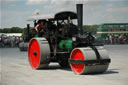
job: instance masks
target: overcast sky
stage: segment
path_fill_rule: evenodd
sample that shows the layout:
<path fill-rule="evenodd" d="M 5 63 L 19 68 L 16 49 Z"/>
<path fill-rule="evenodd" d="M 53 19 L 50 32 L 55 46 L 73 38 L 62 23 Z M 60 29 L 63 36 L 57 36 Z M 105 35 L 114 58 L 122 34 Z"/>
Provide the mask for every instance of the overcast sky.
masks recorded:
<path fill-rule="evenodd" d="M 69 10 L 70 11 L 75 11 L 76 13 L 76 8 L 75 4 L 78 3 L 83 3 L 84 5 L 83 12 L 84 10 L 84 19 L 83 17 L 84 22 L 82 23 L 87 24 L 93 24 L 110 23 L 128 23 L 128 0 L 0 0 L 0 28 L 16 27 L 16 26 L 24 28 L 26 25 L 26 24 L 30 23 L 32 27 L 33 26 L 32 23 L 27 21 L 28 17 L 33 15 L 37 12 L 39 11 L 41 15 L 42 14 L 52 14 L 61 11 Z"/>

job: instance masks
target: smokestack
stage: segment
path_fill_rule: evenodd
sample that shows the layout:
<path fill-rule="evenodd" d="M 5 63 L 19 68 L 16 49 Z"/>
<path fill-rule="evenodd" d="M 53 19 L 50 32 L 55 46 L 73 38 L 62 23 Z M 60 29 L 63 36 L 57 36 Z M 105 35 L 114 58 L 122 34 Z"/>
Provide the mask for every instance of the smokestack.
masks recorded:
<path fill-rule="evenodd" d="M 30 24 L 27 24 L 27 32 L 29 35 L 30 31 Z"/>
<path fill-rule="evenodd" d="M 30 24 L 27 24 L 27 31 L 28 41 L 30 38 Z"/>
<path fill-rule="evenodd" d="M 78 21 L 77 19 L 78 23 L 78 30 L 79 34 L 83 35 L 83 4 L 77 4 L 77 15 Z"/>

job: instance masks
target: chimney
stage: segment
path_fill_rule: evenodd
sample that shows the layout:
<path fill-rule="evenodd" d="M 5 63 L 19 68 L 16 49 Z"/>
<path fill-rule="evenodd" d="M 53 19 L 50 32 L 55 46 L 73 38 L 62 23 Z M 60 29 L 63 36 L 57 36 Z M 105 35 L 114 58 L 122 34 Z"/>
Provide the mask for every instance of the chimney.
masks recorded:
<path fill-rule="evenodd" d="M 76 8 L 77 6 L 77 16 L 78 28 L 78 33 L 81 35 L 83 35 L 83 4 L 77 4 Z"/>

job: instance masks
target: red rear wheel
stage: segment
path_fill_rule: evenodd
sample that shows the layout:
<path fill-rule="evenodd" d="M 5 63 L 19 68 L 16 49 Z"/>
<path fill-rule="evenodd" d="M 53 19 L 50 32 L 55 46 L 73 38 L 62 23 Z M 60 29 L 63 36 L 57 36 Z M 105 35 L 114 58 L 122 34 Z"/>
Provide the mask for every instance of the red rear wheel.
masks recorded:
<path fill-rule="evenodd" d="M 50 47 L 48 41 L 47 42 L 46 38 L 42 38 L 44 37 L 40 38 L 34 38 L 30 41 L 28 51 L 28 57 L 30 65 L 33 69 L 47 68 L 50 62 Z"/>
<path fill-rule="evenodd" d="M 28 54 L 29 58 L 29 62 L 32 68 L 34 69 L 38 69 L 40 62 L 40 55 L 41 57 L 40 52 L 40 47 L 38 42 L 36 41 L 38 40 L 32 39 L 29 45 Z"/>
<path fill-rule="evenodd" d="M 74 59 L 75 60 L 76 59 L 81 60 L 85 60 L 84 57 L 83 53 L 78 49 L 74 49 L 76 50 L 73 50 L 70 56 L 70 59 Z M 84 64 L 72 63 L 70 63 L 71 68 L 75 73 L 80 74 L 83 72 L 84 68 Z"/>

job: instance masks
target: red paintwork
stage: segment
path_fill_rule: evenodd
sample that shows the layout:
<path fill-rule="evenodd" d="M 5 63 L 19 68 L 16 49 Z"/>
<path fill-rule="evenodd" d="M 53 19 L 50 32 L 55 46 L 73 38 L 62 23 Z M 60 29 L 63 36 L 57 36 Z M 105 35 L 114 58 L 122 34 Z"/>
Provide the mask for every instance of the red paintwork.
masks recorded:
<path fill-rule="evenodd" d="M 37 69 L 39 67 L 40 63 L 40 47 L 38 42 L 36 41 L 38 40 L 32 39 L 29 44 L 28 52 L 29 62 L 31 66 L 33 69 Z M 36 56 L 32 53 L 37 52 L 37 56 Z"/>
<path fill-rule="evenodd" d="M 75 73 L 80 74 L 82 73 L 84 68 L 84 64 L 72 63 L 70 63 L 70 65 L 72 69 Z M 85 60 L 84 57 L 83 53 L 78 49 L 74 49 L 76 50 L 73 50 L 72 55 L 71 53 L 70 59 L 76 59 Z"/>

